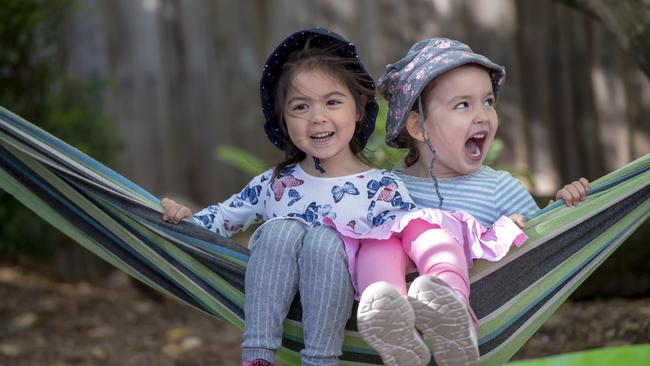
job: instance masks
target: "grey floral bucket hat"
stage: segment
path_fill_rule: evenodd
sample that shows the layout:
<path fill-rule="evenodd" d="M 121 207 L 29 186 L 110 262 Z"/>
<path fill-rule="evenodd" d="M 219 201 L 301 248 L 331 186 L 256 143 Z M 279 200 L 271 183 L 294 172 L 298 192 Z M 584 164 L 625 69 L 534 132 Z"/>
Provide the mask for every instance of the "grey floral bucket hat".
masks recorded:
<path fill-rule="evenodd" d="M 432 38 L 420 41 L 413 45 L 405 57 L 395 63 L 387 65 L 384 73 L 380 78 L 377 84 L 378 91 L 388 102 L 389 110 L 386 125 L 386 143 L 390 146 L 398 148 L 405 147 L 396 140 L 405 123 L 407 115 L 426 86 L 436 77 L 450 70 L 466 64 L 477 64 L 483 66 L 489 71 L 495 96 L 498 97 L 499 91 L 505 80 L 505 68 L 491 61 L 487 57 L 474 53 L 470 47 L 458 41 L 445 38 Z"/>

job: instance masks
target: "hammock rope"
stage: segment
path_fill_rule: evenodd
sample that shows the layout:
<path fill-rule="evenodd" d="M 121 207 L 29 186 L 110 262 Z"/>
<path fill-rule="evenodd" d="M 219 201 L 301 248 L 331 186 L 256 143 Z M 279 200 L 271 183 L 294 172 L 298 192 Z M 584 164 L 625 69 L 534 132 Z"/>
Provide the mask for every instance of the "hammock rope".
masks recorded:
<path fill-rule="evenodd" d="M 163 222 L 158 199 L 119 174 L 0 106 L 0 187 L 84 247 L 121 270 L 155 289 L 243 330 L 244 274 L 248 256 L 248 249 L 188 222 L 173 225 Z M 482 365 L 497 365 L 505 363 L 578 286 L 650 215 L 650 153 L 593 182 L 587 200 L 576 207 L 564 207 L 562 202 L 554 203 L 529 220 L 526 230 L 529 239 L 522 247 L 513 249 L 501 262 L 476 261 L 471 273 L 471 303 L 480 321 L 479 344 Z M 300 304 L 296 298 L 285 322 L 282 347 L 277 356 L 289 365 L 299 364 L 299 352 L 303 345 Z M 357 335 L 355 319 L 350 319 L 347 325 L 341 365 L 381 364 L 381 358 Z"/>

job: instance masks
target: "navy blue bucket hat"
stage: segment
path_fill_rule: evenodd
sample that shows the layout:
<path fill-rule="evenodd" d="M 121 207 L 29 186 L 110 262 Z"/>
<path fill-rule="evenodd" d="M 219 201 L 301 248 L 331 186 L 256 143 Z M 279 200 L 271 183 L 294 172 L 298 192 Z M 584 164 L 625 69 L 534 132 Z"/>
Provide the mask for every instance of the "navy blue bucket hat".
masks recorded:
<path fill-rule="evenodd" d="M 289 137 L 280 127 L 281 121 L 275 108 L 274 93 L 284 64 L 294 52 L 302 50 L 308 42 L 313 47 L 328 50 L 335 56 L 351 60 L 350 68 L 359 75 L 363 86 L 375 91 L 374 81 L 361 62 L 354 44 L 346 40 L 338 34 L 323 28 L 313 28 L 295 32 L 282 41 L 270 55 L 265 63 L 262 77 L 260 83 L 260 91 L 261 103 L 265 120 L 265 131 L 270 141 L 277 147 L 283 151 L 290 141 Z M 364 119 L 357 123 L 355 136 L 361 147 L 365 146 L 375 127 L 375 123 L 378 112 L 378 105 L 374 98 L 368 98 L 365 107 Z"/>
<path fill-rule="evenodd" d="M 426 86 L 436 77 L 446 72 L 466 64 L 479 64 L 488 70 L 492 83 L 493 91 L 496 99 L 505 80 L 505 68 L 491 61 L 485 56 L 474 53 L 470 47 L 458 41 L 445 38 L 432 38 L 420 41 L 413 45 L 404 58 L 392 64 L 387 65 L 384 73 L 378 81 L 378 91 L 387 100 L 389 107 L 386 125 L 386 141 L 387 145 L 398 148 L 404 147 L 397 139 L 406 122 L 407 116 L 409 112 Z"/>

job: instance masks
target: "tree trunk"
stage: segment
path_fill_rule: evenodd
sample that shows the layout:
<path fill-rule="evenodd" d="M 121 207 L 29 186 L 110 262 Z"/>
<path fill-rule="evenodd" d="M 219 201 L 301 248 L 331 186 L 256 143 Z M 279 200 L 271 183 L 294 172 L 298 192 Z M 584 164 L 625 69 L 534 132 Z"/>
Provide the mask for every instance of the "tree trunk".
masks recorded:
<path fill-rule="evenodd" d="M 605 26 L 609 30 L 616 36 L 624 49 L 631 54 L 644 72 L 650 78 L 650 2 L 646 0 L 559 0 L 564 3 L 590 15 L 600 20 Z"/>

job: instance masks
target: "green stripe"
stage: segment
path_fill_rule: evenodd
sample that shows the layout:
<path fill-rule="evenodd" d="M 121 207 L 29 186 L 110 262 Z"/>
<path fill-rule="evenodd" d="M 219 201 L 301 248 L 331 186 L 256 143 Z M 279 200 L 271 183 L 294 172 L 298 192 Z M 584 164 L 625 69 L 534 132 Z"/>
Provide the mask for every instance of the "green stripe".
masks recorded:
<path fill-rule="evenodd" d="M 594 240 L 560 265 L 553 269 L 526 290 L 522 292 L 514 299 L 514 303 L 508 304 L 506 309 L 501 310 L 497 310 L 488 316 L 482 319 L 480 331 L 480 336 L 482 337 L 496 331 L 531 304 L 542 293 L 547 289 L 552 288 L 588 258 L 601 249 L 601 245 L 607 243 L 600 241 Z M 573 211 L 570 215 L 592 212 L 600 212 L 604 209 L 610 207 L 613 203 L 612 198 L 621 199 L 626 196 L 621 194 L 617 191 L 609 191 L 608 195 L 602 196 L 592 200 L 589 200 L 577 207 L 566 211 Z M 563 224 L 568 220 L 563 216 L 559 216 L 547 222 L 549 231 L 555 227 L 562 227 L 562 231 L 566 231 Z M 630 181 L 620 186 L 623 192 L 635 192 L 639 182 Z M 524 244 L 533 247 L 545 244 L 537 241 L 536 243 Z M 630 190 L 625 185 L 635 188 Z M 639 180 L 644 177 L 638 177 Z"/>
<path fill-rule="evenodd" d="M 112 212 L 121 219 L 125 221 L 132 228 L 155 244 L 163 251 L 182 264 L 182 266 L 209 284 L 215 289 L 230 299 L 234 301 L 237 306 L 243 309 L 244 299 L 244 295 L 218 275 L 175 245 L 174 244 L 144 228 L 138 223 L 122 212 L 110 207 L 106 208 Z M 156 254 L 151 256 L 158 263 L 162 263 L 171 270 L 163 271 L 172 278 L 175 279 L 180 286 L 189 292 L 210 310 L 214 313 L 220 315 L 222 319 L 239 329 L 243 329 L 243 321 L 240 317 L 214 298 L 197 284 L 189 278 L 184 275 L 175 265 L 170 263 L 165 259 Z M 133 241 L 129 243 L 135 249 L 140 246 L 146 246 L 133 236 Z M 156 265 L 156 268 L 162 268 L 162 266 Z"/>

